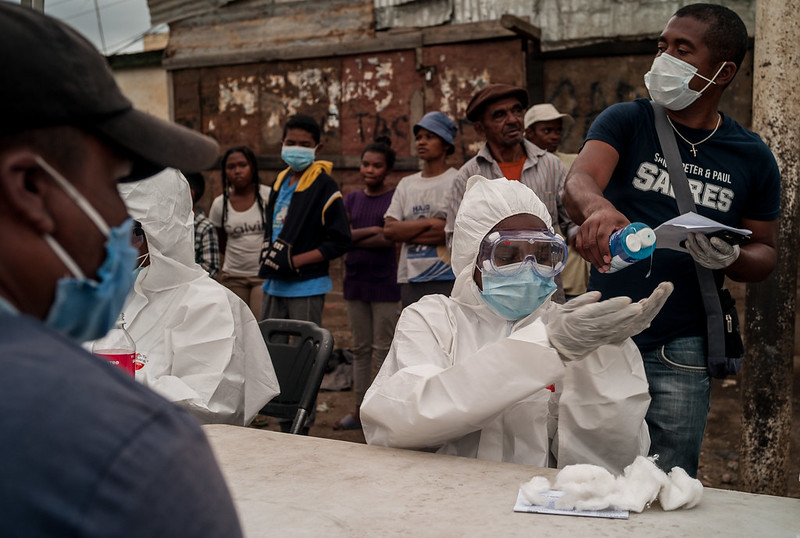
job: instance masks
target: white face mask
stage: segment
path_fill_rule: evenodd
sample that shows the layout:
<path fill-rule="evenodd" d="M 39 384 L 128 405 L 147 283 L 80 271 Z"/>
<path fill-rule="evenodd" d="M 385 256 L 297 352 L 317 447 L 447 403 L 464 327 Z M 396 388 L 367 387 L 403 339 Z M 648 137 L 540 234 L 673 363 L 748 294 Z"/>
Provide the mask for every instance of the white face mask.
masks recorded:
<path fill-rule="evenodd" d="M 679 59 L 664 53 L 654 59 L 651 70 L 644 75 L 645 84 L 653 101 L 670 110 L 682 110 L 690 105 L 712 84 L 716 84 L 714 81 L 724 67 L 725 61 L 711 80 L 697 73 L 697 68 Z M 689 88 L 689 83 L 695 75 L 709 82 L 699 92 Z"/>

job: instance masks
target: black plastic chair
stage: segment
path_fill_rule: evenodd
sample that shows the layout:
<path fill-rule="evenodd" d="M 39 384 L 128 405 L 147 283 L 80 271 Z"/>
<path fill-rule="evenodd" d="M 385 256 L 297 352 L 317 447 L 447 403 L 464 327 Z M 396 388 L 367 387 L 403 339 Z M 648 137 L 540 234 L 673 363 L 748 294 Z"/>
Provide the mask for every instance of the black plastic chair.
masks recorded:
<path fill-rule="evenodd" d="M 296 434 L 301 433 L 306 419 L 315 407 L 317 395 L 324 375 L 327 363 L 333 349 L 333 338 L 330 332 L 312 322 L 286 319 L 265 319 L 259 323 L 260 330 L 268 348 L 280 387 L 280 394 L 261 409 L 260 414 L 274 417 L 293 420 L 289 433 Z"/>

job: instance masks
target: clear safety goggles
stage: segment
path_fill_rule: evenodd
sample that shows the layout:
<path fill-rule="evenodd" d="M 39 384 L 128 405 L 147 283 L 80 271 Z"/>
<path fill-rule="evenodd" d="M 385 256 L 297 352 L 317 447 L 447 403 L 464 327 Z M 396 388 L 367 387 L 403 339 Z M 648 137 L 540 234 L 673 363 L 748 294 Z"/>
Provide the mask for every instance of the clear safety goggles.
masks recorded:
<path fill-rule="evenodd" d="M 522 230 L 516 231 L 504 230 L 490 233 L 481 244 L 476 264 L 481 271 L 487 271 L 500 275 L 514 275 L 526 270 L 531 270 L 543 277 L 550 278 L 554 277 L 563 270 L 567 257 L 567 246 L 563 239 L 545 230 Z"/>

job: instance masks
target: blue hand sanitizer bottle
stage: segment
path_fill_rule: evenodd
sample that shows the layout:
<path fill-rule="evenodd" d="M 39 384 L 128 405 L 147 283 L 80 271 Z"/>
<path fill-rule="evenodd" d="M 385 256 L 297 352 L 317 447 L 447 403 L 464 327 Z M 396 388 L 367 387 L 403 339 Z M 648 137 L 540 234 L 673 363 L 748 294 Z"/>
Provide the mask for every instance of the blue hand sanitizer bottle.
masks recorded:
<path fill-rule="evenodd" d="M 610 236 L 609 245 L 612 256 L 608 273 L 616 272 L 627 267 L 636 262 L 651 256 L 656 246 L 656 236 L 654 231 L 644 223 L 634 222 L 615 232 Z"/>

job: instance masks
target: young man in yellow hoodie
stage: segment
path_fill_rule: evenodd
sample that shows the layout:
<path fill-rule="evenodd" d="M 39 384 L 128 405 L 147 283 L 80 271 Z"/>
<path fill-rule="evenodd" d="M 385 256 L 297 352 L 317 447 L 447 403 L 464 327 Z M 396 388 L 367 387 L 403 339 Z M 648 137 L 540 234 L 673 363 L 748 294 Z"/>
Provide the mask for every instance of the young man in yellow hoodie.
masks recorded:
<path fill-rule="evenodd" d="M 338 185 L 330 175 L 332 162 L 314 160 L 321 147 L 321 130 L 317 122 L 310 116 L 299 114 L 290 117 L 284 127 L 281 157 L 289 166 L 279 174 L 273 186 L 266 210 L 264 245 L 262 249 L 259 277 L 265 278 L 261 319 L 274 318 L 308 320 L 320 325 L 325 294 L 333 288 L 329 274 L 329 261 L 343 255 L 351 244 L 349 224 Z"/>

